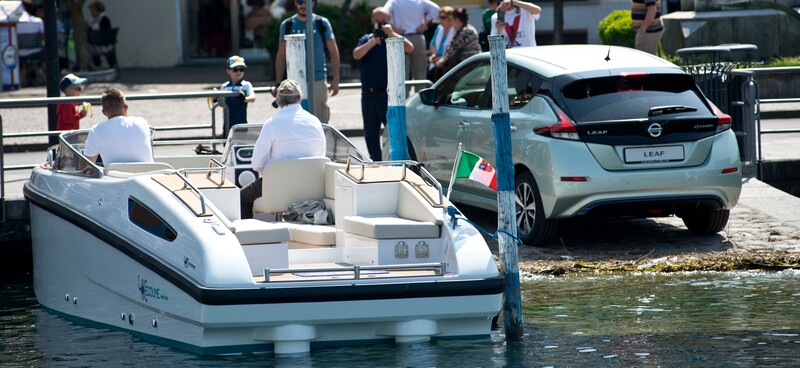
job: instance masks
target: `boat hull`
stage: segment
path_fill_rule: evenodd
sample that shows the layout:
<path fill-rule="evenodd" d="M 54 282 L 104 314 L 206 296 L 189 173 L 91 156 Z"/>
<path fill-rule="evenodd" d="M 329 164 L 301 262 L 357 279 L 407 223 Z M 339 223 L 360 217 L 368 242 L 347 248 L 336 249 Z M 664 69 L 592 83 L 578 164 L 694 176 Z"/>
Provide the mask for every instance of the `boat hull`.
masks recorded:
<path fill-rule="evenodd" d="M 31 213 L 35 292 L 38 300 L 46 308 L 59 314 L 114 329 L 124 330 L 147 339 L 202 354 L 223 354 L 249 352 L 266 352 L 287 353 L 307 351 L 309 346 L 367 342 L 412 342 L 440 338 L 488 336 L 492 319 L 501 306 L 502 276 L 489 279 L 403 283 L 387 281 L 355 285 L 334 284 L 303 287 L 270 287 L 263 284 L 224 288 L 202 285 L 180 271 L 160 267 L 156 258 L 110 233 L 104 233 L 101 226 L 60 212 L 56 205 L 31 202 Z"/>

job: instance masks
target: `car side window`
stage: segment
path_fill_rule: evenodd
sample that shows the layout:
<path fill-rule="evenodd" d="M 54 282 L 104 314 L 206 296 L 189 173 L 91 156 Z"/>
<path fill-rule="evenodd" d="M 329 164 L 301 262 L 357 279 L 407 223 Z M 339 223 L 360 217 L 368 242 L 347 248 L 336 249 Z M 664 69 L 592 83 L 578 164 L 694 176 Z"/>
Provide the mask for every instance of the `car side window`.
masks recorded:
<path fill-rule="evenodd" d="M 535 95 L 541 84 L 541 79 L 531 72 L 516 67 L 508 66 L 508 83 L 509 105 L 509 109 L 520 108 L 526 105 Z"/>
<path fill-rule="evenodd" d="M 437 87 L 436 94 L 441 105 L 448 106 L 470 108 L 478 108 L 483 96 L 486 92 L 491 70 L 488 62 L 476 62 L 461 69 Z"/>
<path fill-rule="evenodd" d="M 523 107 L 535 96 L 542 83 L 542 79 L 535 74 L 515 66 L 509 64 L 507 68 L 507 90 L 509 101 L 509 109 L 517 109 Z M 479 105 L 481 109 L 493 109 L 491 93 L 485 93 L 482 97 Z M 486 90 L 491 91 L 491 78 L 487 82 Z"/>

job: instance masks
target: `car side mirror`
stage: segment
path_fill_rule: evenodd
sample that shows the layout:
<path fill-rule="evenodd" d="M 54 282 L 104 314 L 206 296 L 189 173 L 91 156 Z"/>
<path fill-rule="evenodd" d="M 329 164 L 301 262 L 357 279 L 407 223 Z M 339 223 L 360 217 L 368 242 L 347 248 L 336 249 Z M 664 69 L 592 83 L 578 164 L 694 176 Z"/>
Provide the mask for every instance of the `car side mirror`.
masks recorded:
<path fill-rule="evenodd" d="M 419 94 L 421 102 L 425 105 L 432 105 L 430 106 L 436 105 L 436 92 L 434 88 L 428 88 L 419 91 Z"/>

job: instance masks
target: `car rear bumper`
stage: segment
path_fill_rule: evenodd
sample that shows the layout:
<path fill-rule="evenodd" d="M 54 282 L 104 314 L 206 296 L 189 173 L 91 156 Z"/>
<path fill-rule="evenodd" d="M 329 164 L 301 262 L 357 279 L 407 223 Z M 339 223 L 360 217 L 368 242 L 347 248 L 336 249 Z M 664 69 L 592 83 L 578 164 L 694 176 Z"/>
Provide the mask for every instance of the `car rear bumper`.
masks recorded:
<path fill-rule="evenodd" d="M 694 204 L 725 209 L 733 208 L 738 201 L 742 186 L 741 164 L 734 134 L 729 131 L 715 136 L 713 146 L 707 160 L 698 166 L 661 169 L 611 171 L 603 170 L 589 153 L 577 153 L 573 146 L 569 154 L 553 152 L 553 171 L 545 188 L 551 189 L 553 193 L 542 193 L 543 205 L 548 218 L 565 218 L 609 211 L 622 215 L 647 216 L 661 216 L 676 213 Z M 564 182 L 561 177 L 586 177 L 588 181 Z M 723 169 L 738 168 L 734 173 L 723 173 Z M 550 147 L 558 151 L 557 144 Z M 576 165 L 576 161 L 584 163 Z"/>

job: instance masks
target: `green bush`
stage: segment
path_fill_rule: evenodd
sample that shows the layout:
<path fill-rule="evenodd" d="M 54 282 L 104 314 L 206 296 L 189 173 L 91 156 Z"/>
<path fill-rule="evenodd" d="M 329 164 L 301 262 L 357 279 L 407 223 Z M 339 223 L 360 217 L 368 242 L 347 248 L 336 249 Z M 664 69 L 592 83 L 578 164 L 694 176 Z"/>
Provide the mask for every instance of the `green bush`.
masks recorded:
<path fill-rule="evenodd" d="M 598 29 L 600 38 L 605 45 L 612 45 L 623 46 L 633 48 L 635 45 L 635 36 L 632 25 L 631 10 L 617 10 L 612 12 L 599 23 Z"/>
<path fill-rule="evenodd" d="M 342 63 L 346 62 L 351 59 L 352 49 L 355 48 L 357 40 L 364 34 L 371 31 L 372 27 L 370 23 L 372 9 L 365 1 L 361 1 L 350 7 L 348 14 L 345 19 L 345 24 L 340 26 L 339 21 L 341 10 L 339 6 L 321 3 L 318 4 L 316 14 L 326 18 L 330 21 L 340 52 Z M 283 20 L 296 14 L 294 10 L 288 10 L 282 19 L 270 19 L 265 26 L 264 47 L 273 55 L 277 54 L 280 25 Z"/>
<path fill-rule="evenodd" d="M 793 67 L 800 66 L 800 56 L 796 56 L 792 57 L 779 57 L 772 60 L 766 62 L 762 65 L 756 65 L 756 67 Z"/>

